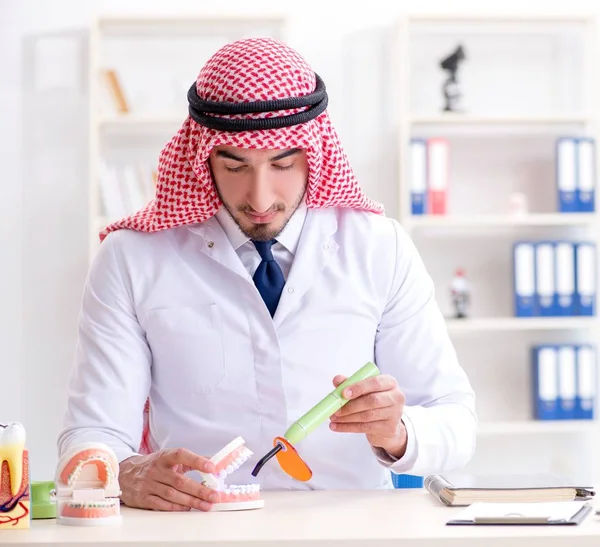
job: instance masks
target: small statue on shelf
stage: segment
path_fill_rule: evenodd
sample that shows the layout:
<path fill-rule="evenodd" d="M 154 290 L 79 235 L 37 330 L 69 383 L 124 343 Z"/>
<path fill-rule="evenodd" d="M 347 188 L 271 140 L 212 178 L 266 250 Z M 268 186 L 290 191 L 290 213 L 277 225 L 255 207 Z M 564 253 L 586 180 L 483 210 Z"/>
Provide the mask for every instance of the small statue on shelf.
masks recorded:
<path fill-rule="evenodd" d="M 470 287 L 463 270 L 459 267 L 456 271 L 451 283 L 451 296 L 456 318 L 464 318 L 468 316 L 468 309 L 470 302 Z"/>
<path fill-rule="evenodd" d="M 454 52 L 440 62 L 441 69 L 448 71 L 448 76 L 443 86 L 443 91 L 445 99 L 445 105 L 443 110 L 447 112 L 454 112 L 459 111 L 458 104 L 462 94 L 456 77 L 458 69 L 459 63 L 465 59 L 464 49 L 460 44 Z"/>

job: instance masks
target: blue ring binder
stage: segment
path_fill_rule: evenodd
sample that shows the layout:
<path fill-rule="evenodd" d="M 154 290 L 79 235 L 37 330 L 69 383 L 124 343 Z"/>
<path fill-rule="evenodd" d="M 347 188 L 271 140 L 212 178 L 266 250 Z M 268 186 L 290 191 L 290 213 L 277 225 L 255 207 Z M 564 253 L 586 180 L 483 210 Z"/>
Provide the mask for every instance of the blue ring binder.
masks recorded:
<path fill-rule="evenodd" d="M 396 474 L 392 473 L 392 481 L 395 489 L 410 488 L 422 488 L 424 483 L 424 478 L 421 476 L 406 474 Z"/>

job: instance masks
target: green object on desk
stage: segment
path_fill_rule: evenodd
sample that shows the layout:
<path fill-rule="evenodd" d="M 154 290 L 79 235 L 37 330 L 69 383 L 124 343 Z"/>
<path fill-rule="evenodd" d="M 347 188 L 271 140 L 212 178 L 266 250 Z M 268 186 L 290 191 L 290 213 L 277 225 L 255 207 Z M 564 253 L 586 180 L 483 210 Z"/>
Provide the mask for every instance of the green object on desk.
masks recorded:
<path fill-rule="evenodd" d="M 35 481 L 30 484 L 31 510 L 31 519 L 50 519 L 57 517 L 56 505 L 52 494 L 56 484 L 52 481 Z"/>

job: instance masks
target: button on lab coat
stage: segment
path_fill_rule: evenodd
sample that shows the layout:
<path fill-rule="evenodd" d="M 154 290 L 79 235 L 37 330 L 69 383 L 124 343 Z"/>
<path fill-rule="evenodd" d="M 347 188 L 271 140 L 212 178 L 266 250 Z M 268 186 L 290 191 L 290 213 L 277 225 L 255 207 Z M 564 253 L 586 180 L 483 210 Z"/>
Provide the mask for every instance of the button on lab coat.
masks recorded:
<path fill-rule="evenodd" d="M 237 436 L 242 436 L 255 455 L 227 481 L 234 484 L 258 481 L 263 489 L 364 489 L 391 487 L 390 472 L 424 474 L 462 467 L 471 458 L 475 445 L 476 421 L 473 390 L 457 359 L 434 295 L 434 286 L 410 238 L 394 219 L 354 210 L 332 208 L 308 211 L 277 311 L 272 319 L 247 270 L 217 218 L 152 234 L 121 230 L 110 234 L 100 247 L 89 274 L 83 298 L 75 365 L 69 384 L 68 405 L 58 444 L 60 454 L 78 442 L 97 441 L 111 445 L 120 461 L 138 452 L 143 425 L 142 407 L 149 396 L 152 448 L 184 447 L 209 458 Z M 407 453 L 397 461 L 368 444 L 365 434 L 333 432 L 325 422 L 295 447 L 314 472 L 310 482 L 297 482 L 283 473 L 273 458 L 254 479 L 249 473 L 258 459 L 272 447 L 274 437 L 283 435 L 289 425 L 333 389 L 332 379 L 338 374 L 349 376 L 368 361 L 376 362 L 382 373 L 394 376 L 407 399 L 403 418 L 409 437 Z"/>

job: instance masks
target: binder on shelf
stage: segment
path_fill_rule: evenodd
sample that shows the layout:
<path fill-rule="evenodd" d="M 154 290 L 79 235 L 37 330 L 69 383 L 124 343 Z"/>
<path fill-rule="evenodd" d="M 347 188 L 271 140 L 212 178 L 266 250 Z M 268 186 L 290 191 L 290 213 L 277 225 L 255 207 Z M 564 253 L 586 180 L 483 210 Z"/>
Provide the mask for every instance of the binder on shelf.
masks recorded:
<path fill-rule="evenodd" d="M 556 144 L 556 179 L 558 203 L 558 211 L 571 213 L 577 211 L 576 189 L 577 173 L 577 142 L 575 138 L 565 136 L 557 139 Z"/>
<path fill-rule="evenodd" d="M 563 316 L 571 316 L 576 315 L 575 310 L 575 248 L 573 243 L 568 241 L 559 241 L 555 243 L 555 271 L 556 297 L 555 303 L 556 307 L 556 315 Z"/>
<path fill-rule="evenodd" d="M 578 212 L 595 212 L 595 207 L 596 166 L 595 155 L 595 139 L 588 137 L 580 137 L 577 141 L 577 168 L 576 191 L 576 208 Z"/>
<path fill-rule="evenodd" d="M 552 345 L 541 345 L 533 347 L 533 380 L 532 385 L 533 389 L 534 415 L 537 420 L 555 420 L 559 418 L 558 395 L 559 390 L 558 383 L 558 354 L 557 347 Z"/>
<path fill-rule="evenodd" d="M 449 165 L 449 145 L 447 140 L 443 138 L 428 138 L 427 167 L 428 195 L 428 213 L 435 215 L 444 215 L 447 211 L 447 196 Z"/>
<path fill-rule="evenodd" d="M 412 215 L 423 215 L 427 213 L 427 139 L 413 138 L 410 144 L 410 180 L 411 202 L 411 211 Z"/>
<path fill-rule="evenodd" d="M 576 387 L 577 383 L 576 356 L 575 347 L 571 345 L 560 345 L 557 350 L 558 356 L 558 419 L 565 420 L 573 420 L 576 416 Z"/>
<path fill-rule="evenodd" d="M 557 295 L 557 289 L 555 279 L 555 251 L 553 242 L 537 242 L 535 245 L 535 302 L 534 307 L 540 316 L 550 317 L 557 315 L 557 307 L 556 303 Z"/>
<path fill-rule="evenodd" d="M 575 306 L 577 315 L 584 316 L 593 316 L 596 312 L 596 262 L 595 253 L 596 246 L 594 242 L 579 242 L 575 244 L 575 262 L 576 284 L 575 290 L 576 304 Z"/>
<path fill-rule="evenodd" d="M 513 280 L 515 305 L 515 315 L 518 317 L 530 317 L 536 315 L 535 310 L 535 247 L 534 243 L 526 241 L 519 241 L 514 244 L 513 249 Z"/>
<path fill-rule="evenodd" d="M 591 420 L 595 418 L 595 407 L 596 391 L 597 373 L 596 354 L 595 347 L 590 344 L 581 344 L 576 347 L 577 376 L 576 393 L 575 416 L 578 419 L 587 420 Z"/>

